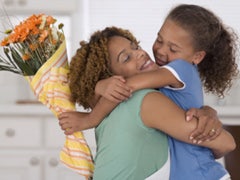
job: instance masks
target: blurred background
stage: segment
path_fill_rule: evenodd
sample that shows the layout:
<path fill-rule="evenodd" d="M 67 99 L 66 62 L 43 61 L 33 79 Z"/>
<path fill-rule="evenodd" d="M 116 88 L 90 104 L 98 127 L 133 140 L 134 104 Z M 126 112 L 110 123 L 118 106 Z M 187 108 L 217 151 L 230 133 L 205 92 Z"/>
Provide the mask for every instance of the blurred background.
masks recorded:
<path fill-rule="evenodd" d="M 87 40 L 92 32 L 112 25 L 126 28 L 132 31 L 140 41 L 142 47 L 152 54 L 152 45 L 154 41 L 166 15 L 171 8 L 181 3 L 196 4 L 201 5 L 215 12 L 223 21 L 227 25 L 232 27 L 240 35 L 240 12 L 239 14 L 240 1 L 234 0 L 220 0 L 216 1 L 210 0 L 170 0 L 166 1 L 154 0 L 120 0 L 118 1 L 108 0 L 7 0 L 0 0 L 0 32 L 6 30 L 11 25 L 15 25 L 25 18 L 33 14 L 44 13 L 53 16 L 57 19 L 57 23 L 63 23 L 65 36 L 66 36 L 69 61 L 79 46 L 80 40 Z M 49 180 L 82 179 L 79 175 L 64 167 L 59 163 L 58 154 L 64 142 L 64 136 L 59 127 L 56 119 L 47 108 L 38 103 L 25 79 L 18 75 L 2 71 L 0 75 L 0 174 L 1 180 Z M 240 77 L 234 81 L 234 85 L 225 98 L 220 99 L 210 94 L 205 94 L 205 104 L 212 106 L 216 109 L 223 123 L 228 130 L 232 132 L 238 144 L 240 141 Z M 234 180 L 240 179 L 239 170 L 240 159 L 238 147 L 235 151 L 219 161 L 225 165 L 231 172 Z M 85 134 L 94 155 L 95 151 L 95 141 L 93 130 L 87 130 Z M 2 33 L 0 33 L 0 40 L 4 37 Z M 78 110 L 83 110 L 80 106 Z"/>

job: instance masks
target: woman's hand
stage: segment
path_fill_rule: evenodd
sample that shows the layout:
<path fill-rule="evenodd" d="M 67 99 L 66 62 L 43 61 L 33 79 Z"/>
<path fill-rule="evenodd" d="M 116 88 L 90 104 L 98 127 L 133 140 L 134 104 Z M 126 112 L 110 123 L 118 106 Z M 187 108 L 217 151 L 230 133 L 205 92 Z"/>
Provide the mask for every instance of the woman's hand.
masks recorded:
<path fill-rule="evenodd" d="M 67 136 L 68 135 L 72 134 L 75 132 L 84 130 L 89 129 L 93 127 L 94 127 L 94 125 L 88 117 L 89 117 L 89 113 L 81 112 L 71 111 L 73 112 L 65 112 L 61 113 L 58 117 L 59 120 L 59 124 L 61 128 Z"/>
<path fill-rule="evenodd" d="M 127 99 L 131 96 L 131 89 L 126 85 L 125 80 L 122 76 L 112 76 L 112 77 L 102 80 L 98 82 L 95 88 L 95 93 L 104 97 L 110 101 L 117 103 L 119 103 Z"/>
<path fill-rule="evenodd" d="M 187 121 L 189 121 L 194 117 L 196 117 L 198 121 L 198 124 L 196 128 L 190 135 L 190 140 L 191 138 L 194 142 L 199 144 L 200 143 L 207 140 L 209 141 L 215 139 L 221 133 L 222 129 L 222 124 L 220 120 L 218 119 L 217 112 L 212 108 L 208 106 L 204 106 L 203 108 L 199 109 L 195 108 L 191 108 L 190 110 L 186 112 L 186 117 Z"/>

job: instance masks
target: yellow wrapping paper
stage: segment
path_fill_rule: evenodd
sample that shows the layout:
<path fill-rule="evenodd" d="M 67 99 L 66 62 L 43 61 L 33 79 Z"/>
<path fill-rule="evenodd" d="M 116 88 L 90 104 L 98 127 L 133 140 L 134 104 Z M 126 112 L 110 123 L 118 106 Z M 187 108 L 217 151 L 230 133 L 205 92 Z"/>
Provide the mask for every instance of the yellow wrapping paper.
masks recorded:
<path fill-rule="evenodd" d="M 70 100 L 70 91 L 69 87 L 67 83 L 67 74 L 69 70 L 67 58 L 66 45 L 65 40 L 54 54 L 38 71 L 34 76 L 28 76 L 27 78 L 34 93 L 40 102 L 47 106 L 51 110 L 56 117 L 62 112 L 71 111 L 76 111 L 75 106 Z M 77 132 L 73 134 L 66 136 L 65 144 L 60 153 L 60 159 L 63 164 L 80 174 L 84 176 L 88 179 L 92 176 L 94 168 L 91 151 L 86 141 L 82 132 Z"/>

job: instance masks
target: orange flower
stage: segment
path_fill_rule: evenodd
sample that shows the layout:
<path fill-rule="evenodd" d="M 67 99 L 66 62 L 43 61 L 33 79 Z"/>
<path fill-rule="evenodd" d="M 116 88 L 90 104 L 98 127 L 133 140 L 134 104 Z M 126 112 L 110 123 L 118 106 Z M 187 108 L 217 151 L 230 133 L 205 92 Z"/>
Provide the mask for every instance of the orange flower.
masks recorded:
<path fill-rule="evenodd" d="M 56 43 L 57 45 L 57 40 L 51 39 L 51 43 L 55 45 Z"/>
<path fill-rule="evenodd" d="M 55 23 L 56 21 L 57 20 L 50 16 L 47 16 L 46 21 L 48 26 Z"/>
<path fill-rule="evenodd" d="M 57 21 L 53 17 L 42 14 L 36 15 L 34 14 L 29 17 L 14 27 L 14 29 L 6 31 L 5 33 L 7 36 L 0 43 L 1 46 L 6 46 L 5 50 L 8 50 L 7 54 L 7 58 L 10 64 L 15 61 L 18 62 L 25 61 L 29 61 L 25 65 L 18 68 L 16 68 L 15 63 L 9 69 L 15 72 L 26 75 L 33 75 L 39 68 L 42 65 L 54 54 L 54 50 L 58 48 L 64 39 L 63 30 L 62 32 L 58 31 L 63 29 L 57 28 L 53 24 Z M 21 71 L 18 70 L 21 69 Z"/>
<path fill-rule="evenodd" d="M 39 41 L 42 42 L 47 38 L 48 34 L 49 33 L 45 30 L 48 29 L 50 26 L 50 25 L 55 23 L 57 21 L 53 17 L 44 15 L 45 14 L 41 14 L 39 15 L 33 15 L 28 18 L 24 21 L 17 25 L 9 36 L 8 39 L 4 39 L 1 44 L 3 45 L 7 45 L 10 43 L 24 42 L 30 35 L 39 35 Z M 45 29 L 42 31 L 40 31 L 39 26 L 43 23 L 44 19 L 46 21 L 44 25 L 43 29 Z"/>
<path fill-rule="evenodd" d="M 1 42 L 1 46 L 5 46 L 9 45 L 9 43 L 8 38 L 4 38 Z"/>
<path fill-rule="evenodd" d="M 38 48 L 38 44 L 34 43 L 35 44 L 30 44 L 29 47 L 32 51 L 36 50 Z"/>
<path fill-rule="evenodd" d="M 23 60 L 26 61 L 30 59 L 30 55 L 28 54 L 23 54 L 22 57 Z"/>
<path fill-rule="evenodd" d="M 41 43 L 45 40 L 48 35 L 48 31 L 47 30 L 43 30 L 40 35 L 39 39 L 39 43 L 40 41 Z"/>

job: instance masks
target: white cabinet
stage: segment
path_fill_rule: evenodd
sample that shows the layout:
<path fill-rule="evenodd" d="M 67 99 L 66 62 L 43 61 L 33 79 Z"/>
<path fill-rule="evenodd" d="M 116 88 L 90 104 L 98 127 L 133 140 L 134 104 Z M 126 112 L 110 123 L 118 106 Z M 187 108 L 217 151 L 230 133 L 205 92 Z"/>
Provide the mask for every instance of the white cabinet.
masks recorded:
<path fill-rule="evenodd" d="M 74 172 L 70 170 L 60 163 L 58 159 L 59 159 L 58 153 L 59 155 L 59 153 L 53 150 L 54 151 L 48 151 L 48 152 L 44 159 L 43 165 L 44 169 L 45 179 L 43 180 L 85 180 L 85 178 Z"/>
<path fill-rule="evenodd" d="M 41 169 L 41 161 L 39 155 L 33 152 L 15 151 L 17 152 L 7 151 L 3 152 L 1 147 L 0 156 L 0 170 L 1 180 L 42 180 Z"/>
<path fill-rule="evenodd" d="M 0 179 L 3 180 L 84 180 L 84 177 L 71 170 L 62 164 L 59 160 L 59 153 L 65 142 L 65 136 L 58 124 L 58 120 L 47 110 L 40 105 L 36 106 L 12 106 L 9 108 L 0 108 Z M 95 147 L 94 142 L 96 142 L 92 133 L 86 132 L 90 147 Z"/>

